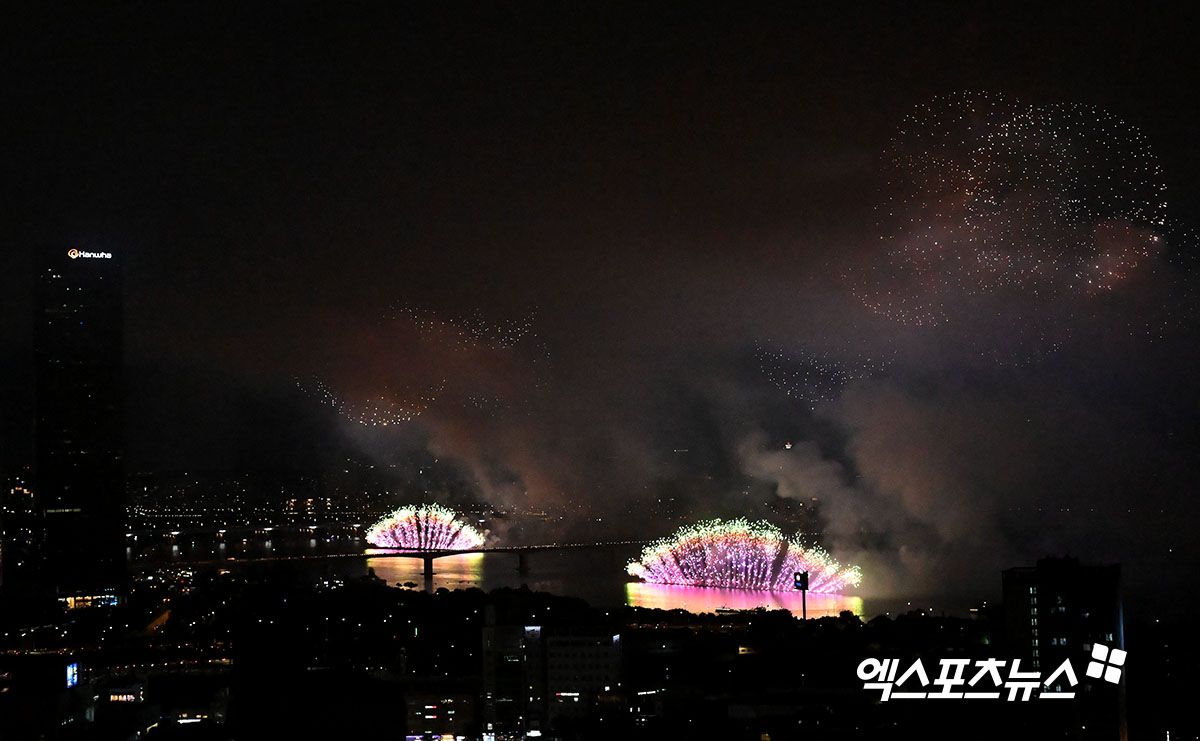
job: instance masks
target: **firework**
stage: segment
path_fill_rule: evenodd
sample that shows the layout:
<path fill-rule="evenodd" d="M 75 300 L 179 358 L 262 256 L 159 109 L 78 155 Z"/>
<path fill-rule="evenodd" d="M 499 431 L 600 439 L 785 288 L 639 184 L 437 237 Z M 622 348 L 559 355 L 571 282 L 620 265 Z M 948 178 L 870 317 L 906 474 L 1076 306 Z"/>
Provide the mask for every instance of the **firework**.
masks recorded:
<path fill-rule="evenodd" d="M 859 584 L 861 577 L 858 567 L 841 565 L 821 548 L 803 546 L 797 538 L 786 538 L 779 529 L 764 521 L 754 522 L 738 519 L 732 521 L 712 520 L 682 528 L 673 535 L 646 546 L 639 560 L 629 562 L 627 573 L 648 582 L 688 586 L 767 590 L 792 590 L 794 572 L 809 572 L 810 591 L 820 593 L 837 593 Z"/>
<path fill-rule="evenodd" d="M 417 550 L 457 550 L 478 548 L 485 542 L 484 535 L 457 517 L 456 512 L 436 504 L 401 507 L 378 521 L 368 530 L 367 541 L 377 547 Z"/>

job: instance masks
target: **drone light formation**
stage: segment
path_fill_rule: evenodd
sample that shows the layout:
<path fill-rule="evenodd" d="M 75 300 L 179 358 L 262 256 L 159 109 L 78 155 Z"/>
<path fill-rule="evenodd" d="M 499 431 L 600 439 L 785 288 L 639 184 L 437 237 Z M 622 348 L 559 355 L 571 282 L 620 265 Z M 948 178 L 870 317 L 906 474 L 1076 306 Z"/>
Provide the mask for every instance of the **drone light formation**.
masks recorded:
<path fill-rule="evenodd" d="M 397 305 L 393 312 L 394 318 L 408 321 L 416 330 L 421 338 L 457 352 L 473 352 L 485 349 L 496 350 L 510 350 L 523 343 L 536 342 L 536 312 L 531 311 L 515 319 L 489 316 L 478 310 L 458 318 L 444 318 L 431 311 L 407 305 Z"/>
<path fill-rule="evenodd" d="M 1166 177 L 1148 137 L 1132 124 L 1096 106 L 1078 103 L 1026 102 L 1007 96 L 971 91 L 938 96 L 914 107 L 901 122 L 883 156 L 885 181 L 875 211 L 879 247 L 869 261 L 844 269 L 849 289 L 870 312 L 895 324 L 920 330 L 939 327 L 943 337 L 979 359 L 999 366 L 1018 367 L 1043 362 L 1072 344 L 1085 343 L 1106 330 L 1152 341 L 1188 321 L 1188 304 L 1161 291 L 1188 294 L 1163 266 L 1194 250 L 1195 236 L 1182 233 L 1168 211 Z"/>
<path fill-rule="evenodd" d="M 1111 292 L 1129 280 L 1142 263 L 1162 250 L 1167 206 L 1165 177 L 1154 151 L 1140 129 L 1095 106 L 1063 103 L 1030 104 L 998 95 L 965 92 L 935 98 L 914 108 L 901 124 L 886 153 L 887 189 L 876 213 L 886 258 L 857 281 L 856 292 L 870 309 L 905 325 L 928 326 L 949 321 L 961 301 L 1006 290 L 1031 296 L 1090 295 Z"/>
<path fill-rule="evenodd" d="M 839 359 L 828 353 L 802 349 L 791 352 L 772 346 L 760 345 L 756 348 L 755 356 L 764 379 L 788 397 L 801 401 L 811 406 L 836 399 L 846 384 L 883 374 L 889 366 L 888 361 L 866 357 Z"/>
<path fill-rule="evenodd" d="M 485 541 L 484 535 L 458 517 L 453 511 L 436 503 L 402 507 L 382 518 L 371 527 L 367 534 L 367 541 L 377 547 L 413 550 L 456 550 L 479 548 Z"/>
<path fill-rule="evenodd" d="M 630 575 L 652 583 L 686 586 L 765 590 L 792 590 L 794 572 L 808 572 L 811 592 L 836 594 L 860 583 L 861 573 L 857 566 L 844 566 L 819 547 L 804 547 L 797 537 L 786 538 L 778 528 L 764 521 L 753 522 L 740 518 L 733 520 L 710 520 L 681 528 L 672 536 L 658 540 L 645 548 L 639 559 L 628 563 L 627 571 Z"/>
<path fill-rule="evenodd" d="M 297 388 L 336 412 L 347 421 L 366 427 L 383 427 L 396 426 L 415 421 L 433 405 L 444 388 L 444 382 L 420 394 L 404 395 L 386 390 L 359 401 L 353 401 L 336 393 L 330 386 L 320 379 L 314 379 L 308 384 L 296 380 Z"/>

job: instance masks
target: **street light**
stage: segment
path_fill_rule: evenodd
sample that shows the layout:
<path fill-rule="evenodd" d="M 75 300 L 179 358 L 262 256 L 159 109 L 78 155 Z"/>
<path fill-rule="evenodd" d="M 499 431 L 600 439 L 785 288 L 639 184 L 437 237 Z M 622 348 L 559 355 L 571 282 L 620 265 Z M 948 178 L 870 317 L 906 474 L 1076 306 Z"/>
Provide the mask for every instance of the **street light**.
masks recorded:
<path fill-rule="evenodd" d="M 809 585 L 809 574 L 806 570 L 805 572 L 794 572 L 794 589 L 802 592 L 802 619 L 807 619 L 806 600 L 806 596 Z"/>

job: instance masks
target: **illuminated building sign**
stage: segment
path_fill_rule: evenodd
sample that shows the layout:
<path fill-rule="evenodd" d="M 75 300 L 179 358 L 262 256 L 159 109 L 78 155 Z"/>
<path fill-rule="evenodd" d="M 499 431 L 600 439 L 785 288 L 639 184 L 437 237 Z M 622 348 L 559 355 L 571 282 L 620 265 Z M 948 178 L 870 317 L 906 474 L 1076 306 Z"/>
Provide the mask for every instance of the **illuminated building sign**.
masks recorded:
<path fill-rule="evenodd" d="M 78 685 L 78 671 L 79 667 L 78 663 L 71 663 L 66 666 L 66 688 L 72 688 Z"/>
<path fill-rule="evenodd" d="M 71 259 L 87 258 L 94 259 L 112 259 L 112 254 L 108 252 L 98 252 L 84 251 L 72 248 L 67 251 L 67 256 Z"/>

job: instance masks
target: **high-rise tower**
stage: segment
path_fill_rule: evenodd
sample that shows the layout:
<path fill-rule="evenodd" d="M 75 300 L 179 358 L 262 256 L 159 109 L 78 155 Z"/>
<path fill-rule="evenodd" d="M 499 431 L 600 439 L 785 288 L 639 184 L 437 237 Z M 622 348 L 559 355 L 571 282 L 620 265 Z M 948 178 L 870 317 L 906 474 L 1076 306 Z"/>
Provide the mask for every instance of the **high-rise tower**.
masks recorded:
<path fill-rule="evenodd" d="M 122 399 L 123 335 L 121 272 L 118 260 L 111 252 L 63 248 L 44 250 L 38 262 L 35 298 L 35 447 L 34 492 L 42 527 L 39 583 L 52 587 L 59 597 L 71 600 L 97 596 L 104 600 L 123 592 L 126 576 L 124 549 L 124 508 Z"/>

